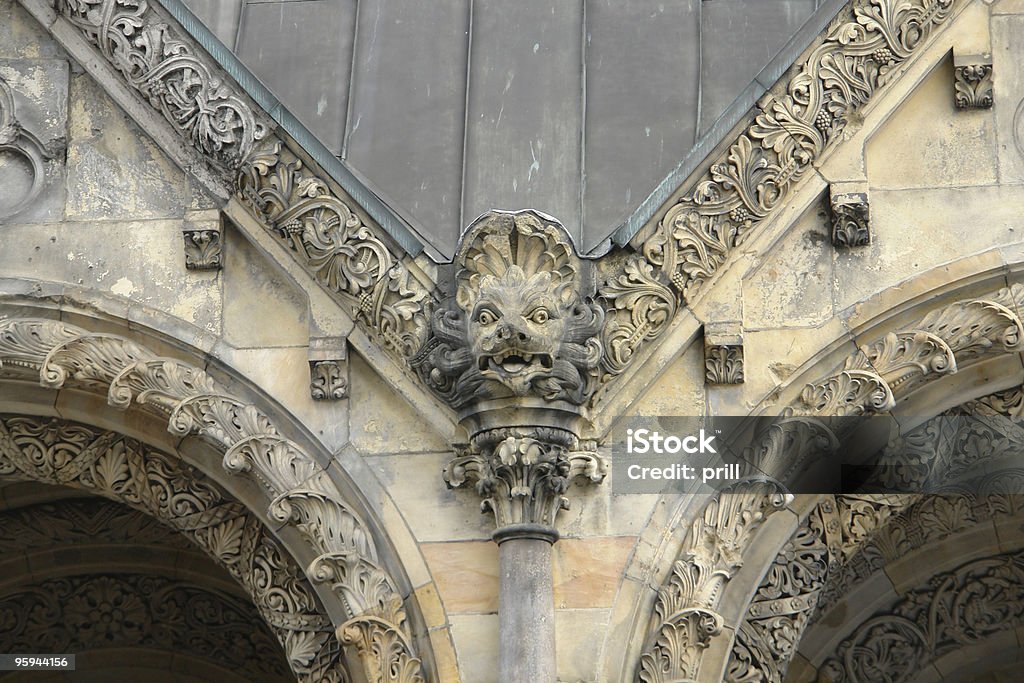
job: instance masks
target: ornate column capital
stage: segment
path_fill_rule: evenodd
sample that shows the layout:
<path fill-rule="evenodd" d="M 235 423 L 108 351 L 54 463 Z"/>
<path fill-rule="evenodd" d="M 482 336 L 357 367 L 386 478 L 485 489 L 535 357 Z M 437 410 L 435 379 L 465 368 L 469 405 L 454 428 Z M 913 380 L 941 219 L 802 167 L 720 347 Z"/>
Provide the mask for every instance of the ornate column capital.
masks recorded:
<path fill-rule="evenodd" d="M 579 433 L 585 418 L 583 407 L 597 388 L 599 367 L 604 348 L 601 338 L 605 312 L 585 290 L 582 265 L 563 226 L 549 216 L 530 210 L 517 212 L 489 212 L 476 221 L 465 234 L 455 259 L 455 299 L 434 314 L 431 339 L 412 361 L 422 378 L 454 407 L 470 439 L 446 468 L 445 479 L 451 487 L 475 482 L 485 510 L 493 512 L 499 531 L 511 525 L 539 525 L 553 542 L 558 536 L 554 529 L 556 513 L 569 505 L 564 495 L 574 477 L 583 476 L 597 482 L 604 478 L 604 466 L 594 449 L 580 449 Z"/>

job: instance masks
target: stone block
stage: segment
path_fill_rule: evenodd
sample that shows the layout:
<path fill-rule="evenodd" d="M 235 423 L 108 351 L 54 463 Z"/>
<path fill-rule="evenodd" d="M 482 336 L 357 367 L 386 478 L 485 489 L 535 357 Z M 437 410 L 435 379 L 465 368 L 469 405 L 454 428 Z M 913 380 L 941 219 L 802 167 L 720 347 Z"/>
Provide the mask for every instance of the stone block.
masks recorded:
<path fill-rule="evenodd" d="M 110 99 L 89 75 L 79 74 L 71 77 L 67 163 L 67 198 L 66 215 L 69 220 L 137 220 L 153 218 L 181 218 L 191 198 L 191 190 L 184 174 L 132 120 Z"/>
<path fill-rule="evenodd" d="M 954 62 L 954 101 L 958 109 L 987 109 L 992 108 L 994 102 L 993 95 L 993 72 L 991 54 L 961 54 L 955 51 Z"/>
<path fill-rule="evenodd" d="M 765 256 L 743 283 L 744 325 L 749 329 L 777 327 L 804 327 L 818 325 L 833 316 L 832 296 L 833 256 L 829 243 L 831 228 L 827 209 L 822 202 L 817 202 L 804 212 L 786 233 Z"/>
<path fill-rule="evenodd" d="M 197 273 L 187 278 L 181 255 L 181 221 L 151 220 L 147 221 L 98 221 L 26 226 L 13 225 L 5 228 L 4 247 L 0 252 L 0 271 L 9 276 L 29 278 L 54 277 L 73 285 L 79 285 L 155 309 L 210 332 L 219 332 L 221 323 L 221 299 L 220 284 L 215 273 Z"/>
<path fill-rule="evenodd" d="M 450 452 L 450 446 L 427 421 L 420 417 L 406 400 L 384 381 L 372 369 L 357 353 L 350 357 L 350 373 L 351 437 L 354 446 L 363 454 L 390 454 L 403 453 Z M 443 487 L 438 468 L 436 481 Z"/>
<path fill-rule="evenodd" d="M 268 346 L 306 346 L 309 338 L 308 306 L 305 295 L 235 229 L 229 227 L 224 234 L 225 246 L 223 279 L 225 299 L 232 303 L 224 311 L 224 339 L 233 345 L 242 348 Z"/>
<path fill-rule="evenodd" d="M 993 17 L 991 21 L 991 40 L 993 69 L 998 79 L 998 89 L 995 93 L 997 101 L 992 111 L 995 121 L 999 175 L 1004 182 L 1015 182 L 1024 177 L 1024 5 L 1018 12 Z M 1005 0 L 995 8 L 1002 8 L 1007 4 Z M 975 111 L 974 116 L 987 115 Z"/>
<path fill-rule="evenodd" d="M 0 223 L 26 223 L 59 221 L 63 216 L 65 189 L 63 181 L 64 159 L 67 137 L 69 72 L 67 62 L 59 59 L 33 60 L 14 60 L 0 59 L 0 144 L 4 147 L 0 152 Z"/>
<path fill-rule="evenodd" d="M 837 248 L 860 247 L 869 245 L 871 241 L 870 209 L 866 183 L 862 182 L 831 183 L 829 189 L 832 224 L 831 237 L 833 246 Z"/>
<path fill-rule="evenodd" d="M 555 605 L 557 610 L 605 607 L 611 607 L 623 575 L 627 561 L 636 545 L 636 537 L 625 536 L 578 539 L 562 539 L 553 546 L 554 587 Z"/>
<path fill-rule="evenodd" d="M 498 617 L 494 615 L 453 615 L 450 620 L 452 625 L 452 634 L 464 683 L 501 683 L 495 654 L 499 649 Z"/>
<path fill-rule="evenodd" d="M 496 614 L 498 607 L 498 546 L 489 540 L 448 543 L 422 543 L 421 549 L 436 583 L 439 594 L 451 622 L 455 626 L 454 614 Z"/>
<path fill-rule="evenodd" d="M 871 188 L 939 187 L 994 184 L 997 179 L 996 157 L 997 153 L 995 120 L 993 112 L 973 112 L 968 115 L 957 111 L 950 93 L 954 72 L 952 61 L 946 58 L 916 88 L 895 112 L 867 142 L 865 150 L 868 182 Z"/>
<path fill-rule="evenodd" d="M 835 296 L 837 310 L 843 310 L 903 281 L 955 260 L 990 250 L 993 246 L 1017 242 L 1024 229 L 1024 222 L 1019 209 L 1024 201 L 1024 189 L 1020 185 L 922 189 L 890 191 L 874 190 L 871 195 L 872 229 L 875 239 L 870 246 L 837 254 L 835 266 Z M 977 229 L 980 216 L 984 216 L 984 230 Z M 994 260 L 1002 259 L 995 253 Z"/>
<path fill-rule="evenodd" d="M 15 0 L 0 0 L 0 59 L 32 59 L 65 58 L 64 52 L 37 21 Z"/>
<path fill-rule="evenodd" d="M 710 384 L 741 384 L 744 380 L 744 361 L 742 327 L 742 322 L 710 322 L 705 325 L 704 338 L 705 383 Z"/>
<path fill-rule="evenodd" d="M 556 659 L 559 681 L 594 681 L 599 680 L 600 649 L 605 642 L 605 632 L 609 624 L 609 610 L 603 609 L 556 610 L 555 620 Z"/>

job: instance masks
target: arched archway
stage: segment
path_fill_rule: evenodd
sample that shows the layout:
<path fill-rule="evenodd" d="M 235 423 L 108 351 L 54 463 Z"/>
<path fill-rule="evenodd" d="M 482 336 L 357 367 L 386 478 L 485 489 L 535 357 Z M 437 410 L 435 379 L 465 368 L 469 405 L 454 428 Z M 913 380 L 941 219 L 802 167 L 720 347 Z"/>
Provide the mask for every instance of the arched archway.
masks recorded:
<path fill-rule="evenodd" d="M 781 681 L 822 596 L 839 589 L 826 582 L 843 568 L 868 561 L 861 551 L 877 531 L 930 499 L 912 495 L 792 496 L 770 482 L 797 466 L 830 436 L 817 418 L 846 415 L 879 415 L 890 421 L 897 433 L 908 436 L 919 428 L 927 433 L 929 420 L 958 405 L 1020 405 L 1015 391 L 1024 376 L 1020 353 L 1024 327 L 1021 321 L 1024 288 L 1008 281 L 1003 268 L 987 272 L 970 274 L 937 292 L 929 290 L 927 273 L 901 291 L 902 300 L 886 293 L 858 307 L 848 334 L 823 347 L 765 400 L 754 415 L 778 415 L 754 452 L 757 468 L 769 476 L 765 482 L 744 482 L 709 501 L 679 501 L 673 514 L 676 520 L 692 520 L 683 533 L 663 537 L 659 564 L 647 568 L 647 575 L 659 588 L 639 596 L 643 635 L 641 650 L 627 670 L 636 681 Z M 1005 476 L 990 478 L 993 483 L 1005 483 Z M 953 572 L 959 567 L 946 564 L 944 571 Z M 1017 503 L 1003 503 L 1015 512 Z"/>
<path fill-rule="evenodd" d="M 289 664 L 299 680 L 348 680 L 329 622 L 317 597 L 295 561 L 257 518 L 213 483 L 179 461 L 124 435 L 54 418 L 8 415 L 0 416 L 0 480 L 27 480 L 83 489 L 147 513 L 186 536 L 232 575 L 243 587 L 264 620 L 272 628 L 285 651 Z M 67 586 L 69 591 L 78 591 L 82 586 Z"/>
<path fill-rule="evenodd" d="M 6 477 L 0 485 L 0 647 L 5 652 L 74 653 L 76 680 L 92 681 L 143 680 L 162 683 L 170 680 L 281 683 L 295 679 L 276 637 L 240 584 L 182 534 L 142 512 L 78 489 L 33 482 L 15 482 Z M 39 680 L 64 679 L 65 673 L 32 672 Z M 0 680 L 15 679 L 24 674 L 9 672 L 0 675 Z"/>
<path fill-rule="evenodd" d="M 301 676 L 314 666 L 313 680 L 330 680 L 323 662 L 337 662 L 342 649 L 352 651 L 350 666 L 356 666 L 371 680 L 424 681 L 425 666 L 412 631 L 423 632 L 408 582 L 388 571 L 380 546 L 381 528 L 367 524 L 367 510 L 359 501 L 358 490 L 328 457 L 288 436 L 304 437 L 289 420 L 276 418 L 245 397 L 253 392 L 222 369 L 218 380 L 187 358 L 195 357 L 182 342 L 167 339 L 143 343 L 145 329 L 133 325 L 126 336 L 108 331 L 126 327 L 115 320 L 92 321 L 98 332 L 47 317 L 32 317 L 39 309 L 6 306 L 0 322 L 0 381 L 9 391 L 0 391 L 4 410 L 59 416 L 100 428 L 111 427 L 123 437 L 155 445 L 214 480 L 233 495 L 235 507 L 247 511 L 267 533 L 280 541 L 280 553 L 302 568 L 292 574 L 292 581 L 309 581 L 319 617 L 302 623 L 307 635 L 293 636 L 284 643 L 291 661 L 304 663 L 297 670 Z M 57 476 L 53 467 L 43 467 L 36 478 Z M 77 471 L 61 473 L 55 483 L 77 476 Z M 339 680 L 345 680 L 342 668 L 337 668 Z M 230 536 L 228 526 L 217 533 Z M 331 637 L 313 636 L 319 631 Z"/>

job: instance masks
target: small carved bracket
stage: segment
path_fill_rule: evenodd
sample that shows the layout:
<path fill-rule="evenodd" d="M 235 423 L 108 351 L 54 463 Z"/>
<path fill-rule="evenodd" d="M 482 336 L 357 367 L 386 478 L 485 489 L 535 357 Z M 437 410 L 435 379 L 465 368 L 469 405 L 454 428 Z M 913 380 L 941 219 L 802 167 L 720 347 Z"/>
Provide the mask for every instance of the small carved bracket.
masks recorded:
<path fill-rule="evenodd" d="M 185 261 L 185 265 L 188 270 L 219 270 L 222 266 L 222 227 L 220 214 L 218 210 L 186 212 L 183 230 Z"/>
<path fill-rule="evenodd" d="M 960 109 L 969 109 L 974 108 L 987 109 L 993 106 L 992 58 L 987 54 L 976 54 L 968 55 L 954 54 L 954 93 L 956 106 Z"/>
<path fill-rule="evenodd" d="M 830 187 L 830 204 L 832 216 L 832 242 L 834 247 L 839 248 L 857 247 L 869 245 L 871 241 L 870 226 L 869 203 L 866 183 L 833 183 Z"/>
<path fill-rule="evenodd" d="M 717 323 L 706 325 L 704 341 L 705 351 L 705 380 L 707 384 L 739 384 L 744 382 L 744 357 L 741 323 Z"/>
<path fill-rule="evenodd" d="M 310 338 L 309 352 L 310 390 L 312 399 L 319 401 L 338 400 L 348 397 L 349 387 L 349 370 L 347 356 L 347 339 L 343 337 Z"/>

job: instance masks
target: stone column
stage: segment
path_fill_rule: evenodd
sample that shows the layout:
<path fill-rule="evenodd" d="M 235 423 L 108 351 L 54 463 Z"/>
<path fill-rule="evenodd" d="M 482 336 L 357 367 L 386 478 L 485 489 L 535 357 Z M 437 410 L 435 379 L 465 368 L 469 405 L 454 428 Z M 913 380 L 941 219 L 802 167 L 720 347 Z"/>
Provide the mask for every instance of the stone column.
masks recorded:
<path fill-rule="evenodd" d="M 556 673 L 551 546 L 559 538 L 554 526 L 559 511 L 568 508 L 567 490 L 575 477 L 598 483 L 606 471 L 592 444 L 581 447 L 588 405 L 599 379 L 604 311 L 583 288 L 580 261 L 564 228 L 549 217 L 534 211 L 488 213 L 467 230 L 455 259 L 455 297 L 450 307 L 436 311 L 431 320 L 431 339 L 410 363 L 423 379 L 456 410 L 469 442 L 455 446 L 456 455 L 445 469 L 445 481 L 453 488 L 472 484 L 482 499 L 482 510 L 493 512 L 500 560 L 500 647 L 498 680 L 510 683 L 555 683 Z"/>
<path fill-rule="evenodd" d="M 481 429 L 447 466 L 445 477 L 451 487 L 473 482 L 483 498 L 483 508 L 494 513 L 496 529 L 492 537 L 499 546 L 500 577 L 499 618 L 500 631 L 499 680 L 511 683 L 554 683 L 556 676 L 552 559 L 552 545 L 559 539 L 554 524 L 559 511 L 569 506 L 564 494 L 575 477 L 599 482 L 604 476 L 604 463 L 592 449 L 581 449 L 579 440 L 571 430 L 555 427 L 520 426 Z M 538 423 L 553 415 L 542 416 L 539 411 L 530 416 Z"/>
<path fill-rule="evenodd" d="M 499 546 L 500 580 L 499 609 L 500 642 L 499 649 L 499 680 L 515 683 L 553 683 L 556 679 L 555 636 L 552 566 L 552 545 L 559 536 L 554 529 L 537 525 L 524 524 L 499 529 L 492 537 Z"/>

